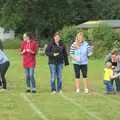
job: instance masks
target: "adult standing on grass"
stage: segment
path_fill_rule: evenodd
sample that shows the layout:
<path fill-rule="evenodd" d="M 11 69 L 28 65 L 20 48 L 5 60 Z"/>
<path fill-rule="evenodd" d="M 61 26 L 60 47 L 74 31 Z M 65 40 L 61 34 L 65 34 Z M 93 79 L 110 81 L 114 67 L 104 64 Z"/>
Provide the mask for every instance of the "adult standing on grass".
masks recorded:
<path fill-rule="evenodd" d="M 1 38 L 0 40 L 0 50 L 4 51 L 3 50 L 3 44 Z M 0 88 L 2 88 L 2 80 L 0 75 Z"/>
<path fill-rule="evenodd" d="M 75 42 L 72 45 L 70 51 L 70 55 L 72 59 L 73 64 L 75 73 L 75 80 L 76 92 L 79 93 L 80 89 L 80 70 L 82 73 L 83 77 L 84 89 L 84 93 L 88 93 L 88 82 L 87 78 L 88 66 L 88 57 L 92 55 L 92 46 L 91 48 L 85 40 L 84 41 L 85 37 L 84 39 L 84 34 L 83 32 L 79 32 L 76 36 L 75 38 Z"/>
<path fill-rule="evenodd" d="M 10 64 L 8 59 L 4 52 L 1 50 L 1 47 L 0 49 L 0 72 L 1 80 L 0 85 L 4 90 L 7 89 L 7 84 L 6 77 L 5 77 Z"/>
<path fill-rule="evenodd" d="M 25 70 L 26 80 L 26 92 L 31 92 L 31 90 L 33 94 L 34 93 L 36 92 L 36 84 L 34 76 L 34 72 L 36 63 L 36 56 L 38 49 L 38 45 L 36 41 L 34 40 L 33 39 L 32 34 L 28 32 L 29 33 L 25 33 L 23 36 L 23 42 L 21 44 L 20 48 L 20 52 L 23 57 L 23 65 Z"/>
<path fill-rule="evenodd" d="M 51 82 L 51 92 L 53 93 L 60 92 L 61 94 L 62 90 L 62 75 L 63 63 L 65 63 L 65 65 L 69 65 L 67 52 L 65 46 L 60 39 L 60 36 L 58 32 L 53 36 L 53 41 L 48 45 L 45 52 L 48 57 L 49 61 L 49 63 L 48 61 L 51 75 L 50 84 Z M 57 76 L 57 88 L 56 85 L 55 80 Z"/>
<path fill-rule="evenodd" d="M 120 72 L 120 50 L 114 49 L 111 52 L 111 53 L 110 53 L 105 57 L 105 62 L 111 62 L 112 63 L 112 69 L 113 69 L 114 74 L 116 74 Z M 114 86 L 114 82 L 115 82 L 115 89 L 114 89 L 116 92 L 120 92 L 120 77 L 118 77 L 112 80 L 111 81 L 112 86 Z M 114 87 L 113 88 L 114 88 Z"/>

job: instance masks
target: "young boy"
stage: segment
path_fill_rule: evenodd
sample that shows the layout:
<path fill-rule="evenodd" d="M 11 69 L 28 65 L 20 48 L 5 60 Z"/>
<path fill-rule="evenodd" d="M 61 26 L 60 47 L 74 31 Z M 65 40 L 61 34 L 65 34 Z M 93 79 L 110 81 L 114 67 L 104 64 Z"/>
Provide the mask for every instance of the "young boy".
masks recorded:
<path fill-rule="evenodd" d="M 115 78 L 115 76 L 113 74 L 112 63 L 111 62 L 107 62 L 105 67 L 104 70 L 104 83 L 107 95 L 108 94 L 114 93 L 114 90 L 111 83 L 111 80 Z"/>

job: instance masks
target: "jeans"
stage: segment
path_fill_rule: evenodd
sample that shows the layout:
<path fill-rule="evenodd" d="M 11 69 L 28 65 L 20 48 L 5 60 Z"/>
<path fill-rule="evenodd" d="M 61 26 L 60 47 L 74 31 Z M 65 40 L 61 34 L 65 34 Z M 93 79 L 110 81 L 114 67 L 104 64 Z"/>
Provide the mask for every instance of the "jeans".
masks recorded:
<path fill-rule="evenodd" d="M 116 78 L 115 83 L 116 81 L 116 91 L 119 92 L 120 92 L 120 78 L 118 78 L 120 77 Z"/>
<path fill-rule="evenodd" d="M 104 80 L 104 82 L 105 88 L 107 93 L 112 92 L 114 91 L 112 86 L 111 81 Z"/>
<path fill-rule="evenodd" d="M 36 90 L 36 84 L 34 76 L 34 68 L 27 68 L 25 69 L 26 79 L 26 85 L 27 89 L 33 88 L 32 89 L 32 90 Z"/>
<path fill-rule="evenodd" d="M 51 77 L 50 81 L 51 87 L 51 92 L 54 91 L 58 91 L 59 92 L 62 88 L 62 72 L 63 64 L 49 64 L 50 71 Z M 56 86 L 56 82 L 55 81 L 57 77 L 57 89 Z"/>
<path fill-rule="evenodd" d="M 120 78 L 119 77 L 113 80 L 111 80 L 112 87 L 113 86 L 114 86 L 114 81 L 115 83 L 116 90 L 115 88 L 116 92 L 120 92 Z M 113 88 L 114 88 L 115 87 L 113 87 Z"/>
<path fill-rule="evenodd" d="M 5 76 L 10 65 L 10 63 L 8 61 L 2 64 L 0 64 L 0 73 L 1 77 L 0 86 L 4 87 L 3 88 L 3 89 L 7 89 L 7 85 Z"/>

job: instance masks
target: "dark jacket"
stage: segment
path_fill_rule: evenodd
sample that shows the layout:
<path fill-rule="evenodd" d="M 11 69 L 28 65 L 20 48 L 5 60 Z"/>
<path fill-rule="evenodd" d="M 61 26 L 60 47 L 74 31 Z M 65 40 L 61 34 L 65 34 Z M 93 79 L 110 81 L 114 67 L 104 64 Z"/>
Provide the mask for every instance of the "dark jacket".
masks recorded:
<path fill-rule="evenodd" d="M 58 46 L 53 42 L 47 46 L 46 50 L 45 51 L 46 55 L 47 55 L 49 60 L 48 61 L 49 64 L 61 64 L 65 63 L 65 65 L 69 65 L 68 57 L 66 49 L 63 43 L 60 41 L 59 44 L 59 46 Z M 59 53 L 59 55 L 58 56 L 54 56 L 54 53 Z"/>

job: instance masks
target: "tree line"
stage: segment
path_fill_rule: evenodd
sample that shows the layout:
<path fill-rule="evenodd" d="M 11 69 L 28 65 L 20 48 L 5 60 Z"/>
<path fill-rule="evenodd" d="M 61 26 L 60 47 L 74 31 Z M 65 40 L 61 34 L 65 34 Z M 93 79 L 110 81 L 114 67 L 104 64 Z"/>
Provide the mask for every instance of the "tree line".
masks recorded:
<path fill-rule="evenodd" d="M 43 35 L 47 37 L 55 32 L 54 31 L 61 29 L 63 26 L 68 25 L 79 24 L 86 21 L 90 20 L 105 19 L 119 19 L 120 17 L 120 1 L 118 0 L 69 0 L 0 0 L 0 26 L 2 26 L 7 29 L 10 28 L 14 29 L 17 33 L 22 33 L 26 31 L 30 31 L 35 32 L 36 36 Z"/>

